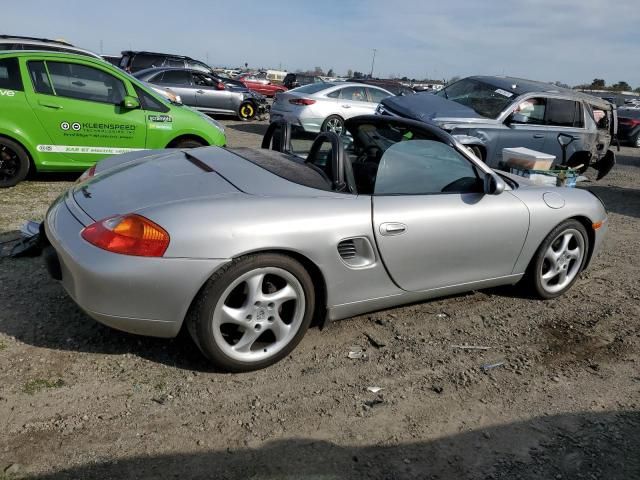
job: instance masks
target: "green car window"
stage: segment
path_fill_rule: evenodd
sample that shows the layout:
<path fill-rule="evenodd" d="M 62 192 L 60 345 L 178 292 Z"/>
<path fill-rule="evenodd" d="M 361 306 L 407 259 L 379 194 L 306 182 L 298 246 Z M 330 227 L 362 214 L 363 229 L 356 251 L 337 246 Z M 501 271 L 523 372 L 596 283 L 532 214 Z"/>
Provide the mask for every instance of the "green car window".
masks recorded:
<path fill-rule="evenodd" d="M 87 66 L 73 63 L 46 61 L 47 67 L 56 96 L 113 104 L 121 104 L 126 94 L 126 90 L 122 81 L 101 70 Z"/>
<path fill-rule="evenodd" d="M 28 61 L 28 69 L 34 89 L 37 93 L 52 95 L 54 94 L 44 62 L 45 61 Z"/>
<path fill-rule="evenodd" d="M 23 91 L 23 86 L 19 69 L 18 60 L 15 58 L 0 59 L 0 89 L 16 90 Z"/>
<path fill-rule="evenodd" d="M 149 111 L 162 112 L 164 113 L 169 112 L 170 109 L 159 101 L 136 85 L 134 83 L 134 88 L 143 109 Z"/>

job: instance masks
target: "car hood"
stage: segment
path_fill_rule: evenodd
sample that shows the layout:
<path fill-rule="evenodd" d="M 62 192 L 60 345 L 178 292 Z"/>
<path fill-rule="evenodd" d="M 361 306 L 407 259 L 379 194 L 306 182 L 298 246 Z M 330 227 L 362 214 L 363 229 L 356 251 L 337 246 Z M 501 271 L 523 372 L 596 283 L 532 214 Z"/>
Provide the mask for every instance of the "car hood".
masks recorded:
<path fill-rule="evenodd" d="M 430 93 L 418 93 L 414 95 L 388 97 L 381 102 L 383 106 L 388 108 L 394 113 L 404 117 L 420 121 L 431 122 L 435 119 L 444 118 L 477 119 L 487 119 L 478 114 L 472 109 L 458 103 Z"/>
<path fill-rule="evenodd" d="M 284 179 L 226 149 L 217 147 L 204 147 L 195 149 L 133 152 L 108 158 L 99 163 L 94 177 L 75 186 L 72 193 L 77 204 L 95 221 L 114 215 L 138 212 L 151 207 L 178 202 L 210 200 L 221 197 L 254 195 L 259 196 L 334 196 L 338 194 L 304 186 Z"/>

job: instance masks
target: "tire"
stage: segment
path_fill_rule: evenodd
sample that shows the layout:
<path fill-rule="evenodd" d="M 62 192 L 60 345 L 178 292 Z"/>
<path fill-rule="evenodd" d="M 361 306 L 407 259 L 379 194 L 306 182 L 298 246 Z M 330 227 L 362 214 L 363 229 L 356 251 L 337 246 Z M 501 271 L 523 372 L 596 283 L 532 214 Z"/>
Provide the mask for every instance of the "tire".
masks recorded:
<path fill-rule="evenodd" d="M 179 148 L 183 149 L 188 148 L 196 148 L 206 146 L 206 144 L 200 141 L 193 139 L 182 139 L 174 144 L 172 148 Z"/>
<path fill-rule="evenodd" d="M 577 279 L 586 262 L 589 246 L 589 240 L 585 227 L 576 220 L 566 220 L 552 230 L 539 247 L 529 266 L 526 280 L 531 294 L 543 299 L 552 299 L 564 294 L 574 283 Z"/>
<path fill-rule="evenodd" d="M 344 132 L 344 119 L 337 115 L 331 115 L 326 118 L 321 127 L 321 132 L 333 132 L 339 135 Z"/>
<path fill-rule="evenodd" d="M 244 121 L 251 120 L 256 117 L 256 110 L 255 105 L 251 102 L 243 102 L 239 108 L 238 113 L 239 118 Z"/>
<path fill-rule="evenodd" d="M 292 258 L 278 254 L 256 254 L 236 259 L 213 275 L 199 293 L 188 315 L 187 326 L 192 337 L 202 352 L 216 367 L 229 372 L 243 372 L 261 369 L 277 362 L 289 354 L 302 339 L 311 323 L 315 307 L 315 296 L 313 283 L 306 269 Z"/>
<path fill-rule="evenodd" d="M 640 132 L 638 132 L 635 136 L 635 137 L 632 143 L 634 147 L 639 148 L 640 148 Z"/>
<path fill-rule="evenodd" d="M 5 188 L 14 186 L 26 178 L 30 168 L 30 160 L 28 155 L 24 149 L 17 143 L 7 138 L 0 138 L 0 188 Z"/>

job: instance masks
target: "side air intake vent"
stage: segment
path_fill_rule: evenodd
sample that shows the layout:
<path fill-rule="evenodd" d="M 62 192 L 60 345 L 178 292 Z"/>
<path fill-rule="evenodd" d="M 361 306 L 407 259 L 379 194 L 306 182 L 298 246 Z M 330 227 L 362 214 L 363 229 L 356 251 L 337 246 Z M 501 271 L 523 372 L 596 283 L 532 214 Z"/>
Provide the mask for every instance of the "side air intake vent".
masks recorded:
<path fill-rule="evenodd" d="M 365 237 L 358 237 L 356 238 L 344 239 L 338 243 L 337 248 L 338 254 L 346 265 L 352 268 L 363 268 L 375 264 L 375 253 L 369 240 Z"/>
<path fill-rule="evenodd" d="M 345 260 L 349 260 L 354 258 L 357 253 L 356 246 L 353 239 L 341 241 L 338 245 L 338 251 L 341 257 Z"/>

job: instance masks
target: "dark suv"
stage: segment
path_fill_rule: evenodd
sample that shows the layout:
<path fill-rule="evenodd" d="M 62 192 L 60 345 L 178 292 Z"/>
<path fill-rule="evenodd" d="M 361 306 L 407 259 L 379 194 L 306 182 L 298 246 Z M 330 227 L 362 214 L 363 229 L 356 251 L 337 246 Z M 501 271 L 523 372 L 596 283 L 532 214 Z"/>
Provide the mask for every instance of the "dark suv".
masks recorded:
<path fill-rule="evenodd" d="M 627 109 L 618 109 L 618 131 L 617 136 L 620 142 L 630 144 L 640 149 L 640 109 L 634 108 L 629 108 Z"/>
<path fill-rule="evenodd" d="M 212 73 L 212 69 L 204 63 L 186 56 L 142 51 L 123 51 L 119 66 L 126 71 L 132 73 L 149 68 L 162 67 L 173 67 L 193 69 L 203 71 L 208 73 Z"/>
<path fill-rule="evenodd" d="M 326 83 L 319 76 L 297 73 L 288 73 L 283 80 L 283 84 L 287 89 L 291 89 L 310 84 L 317 83 Z"/>

